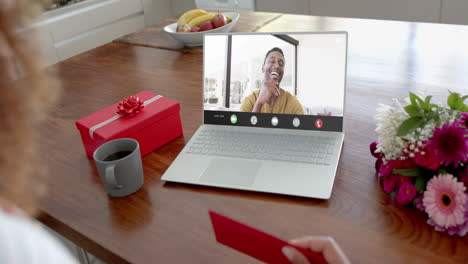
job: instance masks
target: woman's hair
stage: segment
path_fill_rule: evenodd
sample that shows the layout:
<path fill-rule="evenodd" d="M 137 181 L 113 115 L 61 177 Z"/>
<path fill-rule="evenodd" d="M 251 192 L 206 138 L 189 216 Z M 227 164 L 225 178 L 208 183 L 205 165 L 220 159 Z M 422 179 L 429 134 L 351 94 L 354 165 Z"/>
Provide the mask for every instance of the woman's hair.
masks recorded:
<path fill-rule="evenodd" d="M 32 19 L 39 11 L 42 4 L 41 1 L 27 0 L 0 0 L 0 199 L 10 202 L 31 214 L 36 213 L 36 201 L 38 193 L 42 192 L 41 188 L 44 184 L 43 174 L 45 175 L 36 161 L 36 147 L 34 138 L 36 134 L 35 126 L 38 120 L 43 117 L 47 107 L 57 98 L 59 85 L 50 71 L 43 69 L 39 43 L 33 38 L 34 30 Z M 42 156 L 48 153 L 41 153 Z"/>

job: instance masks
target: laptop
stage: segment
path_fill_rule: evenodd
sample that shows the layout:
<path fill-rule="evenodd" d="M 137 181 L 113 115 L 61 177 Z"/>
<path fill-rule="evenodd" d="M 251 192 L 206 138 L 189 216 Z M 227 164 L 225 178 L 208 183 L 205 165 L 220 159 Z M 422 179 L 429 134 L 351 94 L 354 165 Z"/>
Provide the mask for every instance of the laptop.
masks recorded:
<path fill-rule="evenodd" d="M 278 33 L 238 33 L 204 34 L 203 107 L 203 123 L 163 175 L 162 180 L 174 182 L 323 199 L 330 199 L 344 138 L 344 111 L 348 36 L 346 32 L 320 32 Z"/>

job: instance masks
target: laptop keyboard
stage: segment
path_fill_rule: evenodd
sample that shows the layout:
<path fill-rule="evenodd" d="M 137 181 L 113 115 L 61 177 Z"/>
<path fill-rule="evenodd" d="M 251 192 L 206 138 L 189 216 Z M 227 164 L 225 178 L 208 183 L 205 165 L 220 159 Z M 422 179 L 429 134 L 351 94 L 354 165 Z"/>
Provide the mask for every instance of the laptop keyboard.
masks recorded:
<path fill-rule="evenodd" d="M 330 137 L 322 136 L 308 136 L 267 134 L 263 133 L 216 130 L 202 130 L 191 140 L 193 141 L 186 153 L 234 157 L 253 159 L 274 160 L 300 162 L 324 165 L 330 165 L 331 160 L 335 143 L 335 139 Z"/>

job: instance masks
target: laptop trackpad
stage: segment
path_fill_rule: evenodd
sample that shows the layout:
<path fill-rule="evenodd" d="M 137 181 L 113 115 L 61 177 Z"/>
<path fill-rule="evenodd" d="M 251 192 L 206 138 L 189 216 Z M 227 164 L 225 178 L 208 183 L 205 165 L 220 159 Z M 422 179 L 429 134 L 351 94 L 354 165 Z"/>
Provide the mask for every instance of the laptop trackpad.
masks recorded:
<path fill-rule="evenodd" d="M 199 181 L 202 182 L 223 185 L 248 186 L 253 185 L 257 173 L 262 163 L 258 161 L 252 161 L 231 159 L 215 158 L 210 163 L 207 168 L 200 177 Z"/>

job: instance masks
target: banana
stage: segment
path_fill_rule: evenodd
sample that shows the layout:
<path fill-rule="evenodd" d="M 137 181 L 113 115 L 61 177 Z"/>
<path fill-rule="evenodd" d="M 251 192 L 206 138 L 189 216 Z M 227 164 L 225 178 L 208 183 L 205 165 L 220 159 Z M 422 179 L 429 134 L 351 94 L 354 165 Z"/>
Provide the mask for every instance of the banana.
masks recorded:
<path fill-rule="evenodd" d="M 207 14 L 207 11 L 206 11 L 202 9 L 193 9 L 186 12 L 180 16 L 177 22 L 177 24 L 179 27 L 185 24 L 186 24 L 195 18 Z"/>
<path fill-rule="evenodd" d="M 217 13 L 211 13 L 212 12 L 196 17 L 190 21 L 189 20 L 188 24 L 191 28 L 195 27 L 199 27 L 204 21 L 211 21 L 216 14 Z"/>
<path fill-rule="evenodd" d="M 229 23 L 233 20 L 232 19 L 229 15 L 225 15 L 227 19 L 227 23 Z"/>

